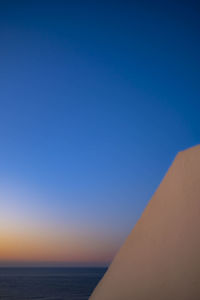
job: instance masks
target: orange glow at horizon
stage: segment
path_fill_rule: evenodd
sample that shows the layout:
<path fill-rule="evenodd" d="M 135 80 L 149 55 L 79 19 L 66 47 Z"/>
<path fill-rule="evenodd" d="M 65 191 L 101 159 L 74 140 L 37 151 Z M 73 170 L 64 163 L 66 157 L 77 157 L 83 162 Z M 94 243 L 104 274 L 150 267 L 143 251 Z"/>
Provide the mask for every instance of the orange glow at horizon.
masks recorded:
<path fill-rule="evenodd" d="M 26 232 L 20 234 L 16 232 L 4 232 L 0 228 L 0 235 L 1 239 L 0 244 L 0 261 L 14 261 L 49 262 L 51 261 L 56 262 L 63 262 L 70 263 L 77 262 L 88 263 L 90 262 L 105 263 L 109 262 L 112 257 L 114 249 L 110 243 L 98 239 L 94 240 L 89 237 L 81 238 L 81 234 L 79 237 L 73 236 L 56 236 L 55 233 L 51 235 L 44 232 L 40 232 L 36 233 Z"/>
<path fill-rule="evenodd" d="M 15 262 L 24 263 L 28 262 L 35 263 L 52 263 L 86 264 L 99 265 L 108 264 L 111 260 L 119 245 L 116 239 L 105 232 L 101 232 L 100 228 L 94 228 L 85 221 L 75 220 L 69 216 L 62 215 L 62 211 L 57 212 L 48 205 L 45 210 L 41 208 L 41 203 L 40 198 L 32 196 L 33 194 L 26 195 L 14 193 L 12 188 L 12 194 L 8 193 L 0 193 L 0 264 Z"/>
<path fill-rule="evenodd" d="M 80 233 L 58 232 L 52 231 L 51 229 L 45 228 L 45 230 L 41 228 L 37 228 L 37 231 L 29 228 L 25 229 L 13 228 L 6 229 L 0 228 L 0 262 L 29 262 L 56 262 L 75 263 L 79 262 L 85 264 L 95 263 L 100 264 L 107 264 L 112 258 L 115 248 L 113 243 L 100 237 L 94 237 L 94 235 Z"/>

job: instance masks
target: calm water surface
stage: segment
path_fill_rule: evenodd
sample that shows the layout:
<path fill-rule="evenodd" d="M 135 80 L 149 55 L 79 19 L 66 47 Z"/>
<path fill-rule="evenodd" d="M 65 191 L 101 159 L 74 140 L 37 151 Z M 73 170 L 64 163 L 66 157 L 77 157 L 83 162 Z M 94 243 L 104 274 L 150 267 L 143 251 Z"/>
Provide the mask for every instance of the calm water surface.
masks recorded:
<path fill-rule="evenodd" d="M 104 274 L 106 270 L 105 268 L 0 268 L 0 300 L 71 300 L 87 300 L 92 291 Z"/>

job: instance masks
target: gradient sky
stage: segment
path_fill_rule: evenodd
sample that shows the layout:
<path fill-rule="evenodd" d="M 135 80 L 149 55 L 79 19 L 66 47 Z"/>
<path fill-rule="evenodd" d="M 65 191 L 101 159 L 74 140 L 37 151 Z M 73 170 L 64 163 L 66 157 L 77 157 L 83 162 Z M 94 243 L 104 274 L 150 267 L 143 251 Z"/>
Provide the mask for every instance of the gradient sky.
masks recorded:
<path fill-rule="evenodd" d="M 200 38 L 200 9 L 197 1 L 43 1 L 0 1 L 0 8 L 0 264 L 30 264 L 99 265 L 108 263 L 136 222 L 178 151 L 199 143 L 200 139 L 200 90 L 199 86 L 200 70 Z"/>

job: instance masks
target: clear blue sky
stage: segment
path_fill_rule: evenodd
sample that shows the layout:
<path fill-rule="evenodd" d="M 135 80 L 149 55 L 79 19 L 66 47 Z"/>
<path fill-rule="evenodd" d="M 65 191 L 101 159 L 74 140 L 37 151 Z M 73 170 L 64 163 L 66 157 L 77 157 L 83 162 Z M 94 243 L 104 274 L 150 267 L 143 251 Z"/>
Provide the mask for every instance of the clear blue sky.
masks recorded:
<path fill-rule="evenodd" d="M 164 175 L 178 151 L 199 143 L 200 139 L 200 90 L 199 86 L 200 70 L 200 41 L 199 37 L 200 25 L 200 7 L 197 1 L 61 1 L 1 1 L 0 6 L 0 188 L 1 199 L 0 214 L 7 215 L 7 223 L 12 222 L 14 229 L 16 215 L 21 219 L 31 219 L 30 227 L 42 220 L 41 226 L 59 233 L 62 228 L 70 228 L 69 232 L 88 241 L 89 248 L 92 243 L 89 238 L 97 237 L 96 246 L 101 240 L 103 254 L 108 261 L 130 231 Z M 95 248 L 92 263 L 105 261 L 99 253 L 95 259 Z M 67 234 L 63 233 L 61 241 Z"/>

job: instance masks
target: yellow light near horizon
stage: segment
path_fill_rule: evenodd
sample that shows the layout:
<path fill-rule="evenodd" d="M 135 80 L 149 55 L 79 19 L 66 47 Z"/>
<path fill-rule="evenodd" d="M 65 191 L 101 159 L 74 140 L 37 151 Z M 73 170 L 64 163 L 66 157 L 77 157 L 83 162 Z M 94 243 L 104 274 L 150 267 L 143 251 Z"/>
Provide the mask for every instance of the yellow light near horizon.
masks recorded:
<path fill-rule="evenodd" d="M 66 219 L 62 220 L 47 210 L 41 209 L 41 204 L 39 200 L 35 205 L 33 194 L 25 196 L 16 195 L 12 189 L 12 193 L 0 192 L 0 262 L 42 262 L 91 263 L 106 263 L 110 261 L 117 247 L 114 239 L 104 235 L 88 226 L 83 224 L 77 224 L 71 220 Z"/>
<path fill-rule="evenodd" d="M 41 262 L 67 262 L 72 263 L 81 262 L 83 263 L 96 262 L 100 263 L 107 262 L 112 258 L 113 252 L 113 248 L 111 242 L 95 239 L 88 236 L 86 239 L 85 233 L 76 235 L 67 233 L 65 234 L 61 234 L 49 231 L 49 232 L 41 230 L 36 232 L 29 230 L 21 232 L 18 230 L 2 230 L 1 227 L 0 232 L 1 241 L 0 242 L 0 261 L 22 261 Z"/>

